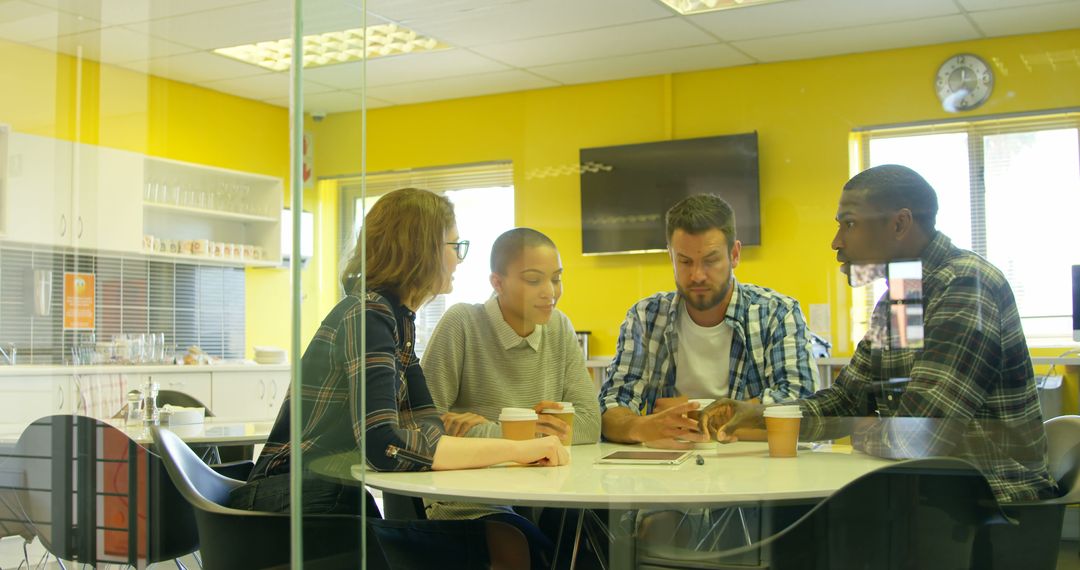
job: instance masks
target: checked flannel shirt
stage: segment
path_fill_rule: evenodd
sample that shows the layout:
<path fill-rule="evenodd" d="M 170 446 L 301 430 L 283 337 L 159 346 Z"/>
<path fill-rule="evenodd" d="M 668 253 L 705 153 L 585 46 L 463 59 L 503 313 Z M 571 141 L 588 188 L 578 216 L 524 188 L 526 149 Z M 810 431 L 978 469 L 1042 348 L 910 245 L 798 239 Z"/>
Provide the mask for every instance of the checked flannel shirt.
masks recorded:
<path fill-rule="evenodd" d="M 1032 365 L 1013 293 L 1002 272 L 973 252 L 957 248 L 939 231 L 921 254 L 924 339 L 922 348 L 896 348 L 888 341 L 889 309 L 888 294 L 876 305 L 868 334 L 857 347 L 850 364 L 842 370 L 834 385 L 800 402 L 805 413 L 800 440 L 817 440 L 852 433 L 854 445 L 869 454 L 891 458 L 949 456 L 969 461 L 981 470 L 1000 501 L 1032 500 L 1054 496 L 1057 489 L 1047 470 L 1046 443 Z M 846 424 L 831 417 L 848 417 Z"/>
<path fill-rule="evenodd" d="M 716 380 L 728 383 L 730 397 L 741 400 L 759 398 L 762 403 L 784 402 L 811 395 L 818 381 L 818 372 L 810 347 L 810 336 L 797 301 L 769 289 L 735 281 L 733 294 L 725 315 L 734 328 L 730 354 L 715 357 L 729 359 L 729 378 Z M 676 396 L 676 358 L 678 347 L 677 320 L 683 301 L 676 291 L 656 294 L 637 303 L 628 312 L 620 331 L 617 352 L 599 394 L 601 413 L 616 406 L 626 407 L 637 413 L 651 413 L 656 398 Z"/>

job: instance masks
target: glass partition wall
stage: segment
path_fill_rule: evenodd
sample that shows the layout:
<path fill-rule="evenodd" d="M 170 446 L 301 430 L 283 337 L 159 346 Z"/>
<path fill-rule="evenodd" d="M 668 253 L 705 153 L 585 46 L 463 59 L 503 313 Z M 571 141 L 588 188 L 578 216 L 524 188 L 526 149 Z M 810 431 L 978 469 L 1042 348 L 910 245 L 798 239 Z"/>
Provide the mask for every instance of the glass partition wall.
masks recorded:
<path fill-rule="evenodd" d="M 165 562 L 382 568 L 443 565 L 580 568 L 933 566 L 1012 567 L 1052 567 L 1073 536 L 1052 498 L 1067 493 L 1068 424 L 1077 412 L 1080 362 L 1070 331 L 1069 268 L 1080 263 L 1067 215 L 1080 195 L 1078 14 L 1075 2 L 919 2 L 887 7 L 852 0 L 520 2 L 287 1 L 123 4 L 106 1 L 0 4 L 0 222 L 0 568 L 60 559 L 93 565 Z M 198 498 L 267 514 L 250 527 L 204 515 Z M 221 488 L 183 488 L 180 470 L 203 482 L 210 468 L 236 481 Z M 1018 525 L 991 525 L 999 508 Z"/>
<path fill-rule="evenodd" d="M 249 553 L 243 529 L 208 530 L 188 497 L 175 486 L 167 445 L 155 441 L 155 426 L 170 432 L 205 465 L 236 463 L 224 474 L 241 483 L 248 479 L 291 388 L 297 354 L 292 338 L 304 335 L 303 348 L 320 319 L 323 273 L 336 271 L 336 256 L 318 253 L 328 218 L 311 177 L 312 149 L 304 163 L 304 122 L 313 120 L 300 104 L 305 90 L 358 101 L 361 95 L 300 81 L 292 91 L 290 47 L 305 22 L 307 32 L 320 34 L 362 26 L 363 6 L 338 2 L 121 2 L 15 2 L 0 7 L 0 72 L 7 87 L 0 99 L 0 380 L 0 566 L 75 564 L 143 566 L 178 559 L 186 565 L 236 566 L 237 555 L 255 567 L 290 563 L 291 529 L 263 521 L 265 544 Z M 253 507 L 200 487 L 205 499 L 240 508 Z M 293 240 L 292 219 L 309 231 Z M 283 504 L 260 509 L 288 511 L 288 486 Z M 193 470 L 190 481 L 205 482 L 205 473 Z M 290 251 L 294 240 L 304 246 L 296 256 Z"/>

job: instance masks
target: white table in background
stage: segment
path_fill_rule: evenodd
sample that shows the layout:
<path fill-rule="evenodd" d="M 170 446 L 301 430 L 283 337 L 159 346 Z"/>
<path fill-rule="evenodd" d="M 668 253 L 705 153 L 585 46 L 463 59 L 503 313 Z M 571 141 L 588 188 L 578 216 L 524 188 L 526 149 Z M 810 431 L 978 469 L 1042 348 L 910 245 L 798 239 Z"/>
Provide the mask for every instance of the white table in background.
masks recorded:
<path fill-rule="evenodd" d="M 177 425 L 173 426 L 163 425 L 177 434 L 181 439 L 190 444 L 211 445 L 240 445 L 265 443 L 274 422 L 241 422 L 215 418 L 206 418 L 202 424 Z M 125 426 L 123 420 L 106 420 L 107 423 L 122 431 L 142 446 L 152 444 L 150 426 L 139 425 L 133 426 Z M 14 446 L 26 426 L 17 424 L 0 424 L 0 449 L 9 446 Z"/>

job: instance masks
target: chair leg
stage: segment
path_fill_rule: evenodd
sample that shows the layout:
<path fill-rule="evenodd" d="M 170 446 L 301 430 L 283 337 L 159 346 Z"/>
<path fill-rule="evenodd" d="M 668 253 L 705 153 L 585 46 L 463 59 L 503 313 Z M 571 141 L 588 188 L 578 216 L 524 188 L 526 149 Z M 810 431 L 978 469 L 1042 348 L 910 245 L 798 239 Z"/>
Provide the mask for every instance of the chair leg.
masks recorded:
<path fill-rule="evenodd" d="M 193 557 L 196 561 L 200 569 L 203 568 L 203 564 L 201 558 L 201 554 L 197 551 L 193 551 L 192 554 Z"/>
<path fill-rule="evenodd" d="M 183 564 L 179 558 L 173 560 L 179 570 L 187 570 L 186 566 Z"/>

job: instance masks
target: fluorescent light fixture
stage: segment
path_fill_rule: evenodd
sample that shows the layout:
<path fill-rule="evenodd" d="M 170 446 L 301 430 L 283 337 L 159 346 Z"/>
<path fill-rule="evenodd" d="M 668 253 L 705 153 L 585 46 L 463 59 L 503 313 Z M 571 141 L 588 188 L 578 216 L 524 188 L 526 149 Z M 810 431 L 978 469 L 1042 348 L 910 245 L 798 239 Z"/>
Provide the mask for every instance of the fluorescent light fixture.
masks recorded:
<path fill-rule="evenodd" d="M 393 24 L 385 24 L 334 32 L 303 36 L 303 67 L 308 68 L 347 62 L 376 57 L 445 49 L 450 47 L 429 37 L 419 35 L 415 31 Z M 275 71 L 284 71 L 290 69 L 293 43 L 291 38 L 215 49 L 215 53 Z"/>
<path fill-rule="evenodd" d="M 682 15 L 698 14 L 707 12 L 746 7 L 781 1 L 784 0 L 662 0 L 660 1 Z"/>

